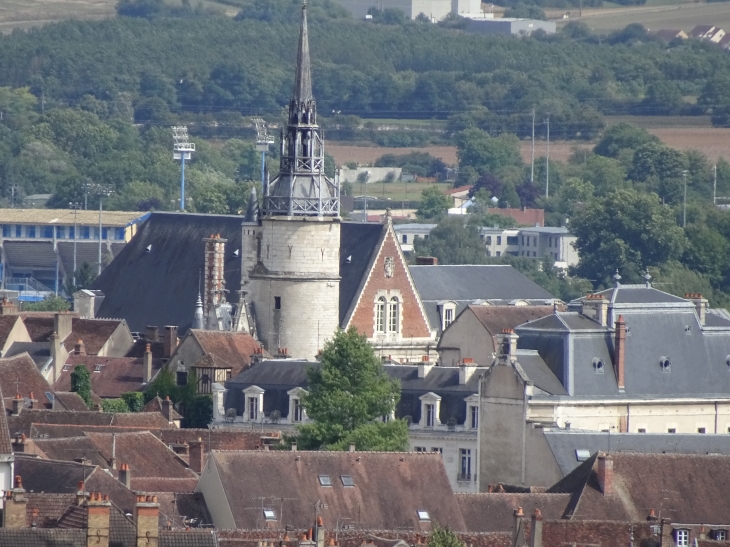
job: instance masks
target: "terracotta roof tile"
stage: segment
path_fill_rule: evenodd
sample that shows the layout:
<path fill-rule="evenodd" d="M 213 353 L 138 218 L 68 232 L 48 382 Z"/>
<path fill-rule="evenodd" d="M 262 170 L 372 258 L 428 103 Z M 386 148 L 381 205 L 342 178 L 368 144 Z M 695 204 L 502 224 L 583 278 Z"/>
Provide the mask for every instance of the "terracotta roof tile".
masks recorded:
<path fill-rule="evenodd" d="M 32 391 L 39 408 L 51 408 L 51 402 L 46 395 L 46 392 L 52 392 L 52 388 L 39 371 L 35 363 L 26 352 L 15 357 L 0 359 L 0 385 L 6 410 L 12 410 L 12 400 L 17 393 L 27 398 Z"/>
<path fill-rule="evenodd" d="M 142 477 L 135 478 L 132 475 L 131 482 L 131 487 L 132 491 L 149 492 L 190 493 L 194 492 L 197 485 L 198 479 L 193 477 L 187 478 Z"/>
<path fill-rule="evenodd" d="M 268 440 L 281 438 L 281 431 L 264 431 L 258 430 L 254 431 L 227 429 L 177 429 L 160 431 L 161 440 L 167 444 L 180 444 L 195 441 L 199 438 L 203 440 L 203 448 L 206 454 L 209 450 L 257 450 Z"/>
<path fill-rule="evenodd" d="M 553 306 L 502 306 L 470 305 L 469 308 L 486 329 L 493 335 L 500 333 L 503 328 L 513 329 L 517 326 L 532 320 L 540 318 L 553 313 Z"/>
<path fill-rule="evenodd" d="M 54 389 L 65 391 L 70 389 L 71 383 L 71 375 L 76 365 L 84 364 L 91 373 L 92 390 L 101 398 L 119 398 L 124 393 L 132 391 L 140 391 L 143 387 L 143 377 L 144 363 L 142 358 L 122 357 L 109 357 L 69 355 L 66 363 L 69 367 L 64 367 L 59 377 L 54 383 Z M 153 375 L 162 368 L 162 360 L 153 358 Z"/>
<path fill-rule="evenodd" d="M 17 529 L 5 528 L 0 528 L 0 545 L 8 547 L 86 547 L 87 543 L 86 532 L 81 530 L 69 530 L 34 528 Z"/>
<path fill-rule="evenodd" d="M 66 511 L 71 504 L 75 503 L 75 494 L 39 493 L 25 493 L 28 500 L 26 507 L 27 526 L 36 526 L 42 528 L 54 527 L 59 519 Z"/>
<path fill-rule="evenodd" d="M 8 427 L 7 418 L 7 413 L 3 411 L 4 412 L 0 412 L 0 455 L 5 455 L 12 454 L 13 450 Z M 0 386 L 0 401 L 3 397 L 2 390 Z"/>
<path fill-rule="evenodd" d="M 148 431 L 145 427 L 127 427 L 107 425 L 48 424 L 40 423 L 32 423 L 29 438 L 53 438 L 74 437 L 83 436 L 85 432 L 100 433 L 124 433 L 144 431 Z M 149 430 L 149 431 L 158 437 L 160 436 L 160 429 Z"/>
<path fill-rule="evenodd" d="M 545 519 L 560 519 L 571 497 L 567 494 L 527 493 L 479 493 L 477 494 L 456 494 L 456 498 L 467 528 L 471 532 L 504 532 L 512 530 L 514 522 L 514 512 L 518 507 L 522 507 L 525 515 L 531 515 L 535 509 L 540 509 Z"/>
<path fill-rule="evenodd" d="M 54 396 L 54 401 L 58 410 L 83 411 L 89 410 L 85 402 L 78 393 L 69 391 L 55 391 Z M 69 389 L 70 387 L 70 380 L 69 382 Z"/>
<path fill-rule="evenodd" d="M 251 361 L 250 357 L 260 346 L 251 335 L 245 333 L 233 332 L 210 331 L 191 329 L 191 334 L 197 340 L 205 354 L 212 356 L 217 367 L 230 367 L 232 376 L 237 375 L 240 371 L 249 366 Z"/>
<path fill-rule="evenodd" d="M 134 427 L 153 430 L 175 428 L 159 413 L 106 413 L 95 411 L 67 411 L 37 410 L 22 410 L 19 416 L 8 415 L 8 426 L 11 436 L 17 434 L 24 434 L 29 437 L 31 432 L 32 424 L 66 425 L 87 426 L 111 426 Z"/>
<path fill-rule="evenodd" d="M 159 524 L 161 529 L 169 525 L 174 529 L 184 529 L 189 526 L 211 525 L 212 521 L 202 493 L 183 493 L 167 491 L 162 492 L 153 490 L 146 490 L 144 491 L 157 496 L 160 504 L 160 513 Z"/>
<path fill-rule="evenodd" d="M 72 331 L 69 335 L 63 342 L 67 351 L 72 352 L 78 340 L 83 340 L 87 354 L 91 355 L 95 355 L 99 352 L 119 326 L 122 324 L 122 320 L 93 319 L 73 318 L 72 323 Z"/>

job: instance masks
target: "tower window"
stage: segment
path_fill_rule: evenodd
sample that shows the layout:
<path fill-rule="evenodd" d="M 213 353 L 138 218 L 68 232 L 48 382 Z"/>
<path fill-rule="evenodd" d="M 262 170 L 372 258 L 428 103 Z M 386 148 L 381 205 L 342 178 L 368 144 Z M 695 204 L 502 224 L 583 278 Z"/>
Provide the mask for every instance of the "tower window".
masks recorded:
<path fill-rule="evenodd" d="M 279 296 L 275 296 L 274 299 L 274 309 L 277 310 L 281 310 L 281 297 Z"/>

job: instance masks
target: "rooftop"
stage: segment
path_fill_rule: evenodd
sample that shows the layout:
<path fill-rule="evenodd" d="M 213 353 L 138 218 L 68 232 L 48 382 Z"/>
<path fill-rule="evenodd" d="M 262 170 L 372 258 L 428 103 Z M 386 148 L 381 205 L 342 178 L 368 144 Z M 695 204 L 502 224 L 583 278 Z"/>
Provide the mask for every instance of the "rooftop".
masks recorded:
<path fill-rule="evenodd" d="M 0 223 L 6 224 L 10 223 L 43 225 L 47 224 L 62 225 L 86 224 L 99 225 L 99 212 L 95 210 L 77 210 L 76 215 L 72 209 L 46 209 L 34 208 L 32 209 L 0 209 Z M 145 220 L 149 214 L 144 212 L 103 211 L 103 225 L 123 227 Z"/>

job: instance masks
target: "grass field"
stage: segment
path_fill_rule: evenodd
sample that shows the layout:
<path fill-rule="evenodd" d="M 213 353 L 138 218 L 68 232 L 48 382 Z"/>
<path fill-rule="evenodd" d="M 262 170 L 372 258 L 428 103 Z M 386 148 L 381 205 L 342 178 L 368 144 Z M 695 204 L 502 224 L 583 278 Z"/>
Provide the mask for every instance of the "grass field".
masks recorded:
<path fill-rule="evenodd" d="M 447 191 L 454 186 L 450 183 L 416 182 L 407 183 L 403 182 L 384 183 L 380 182 L 361 184 L 353 183 L 353 195 L 358 196 L 365 195 L 382 199 L 389 199 L 393 201 L 393 208 L 400 208 L 403 201 L 419 200 L 424 189 L 435 185 L 443 191 Z"/>

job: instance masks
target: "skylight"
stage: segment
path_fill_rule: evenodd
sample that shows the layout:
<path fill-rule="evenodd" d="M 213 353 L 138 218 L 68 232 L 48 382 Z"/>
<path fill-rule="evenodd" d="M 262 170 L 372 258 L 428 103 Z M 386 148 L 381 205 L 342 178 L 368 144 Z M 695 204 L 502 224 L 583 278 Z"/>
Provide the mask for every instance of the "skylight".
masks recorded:
<path fill-rule="evenodd" d="M 341 475 L 341 479 L 343 486 L 348 487 L 354 487 L 354 482 L 351 475 Z"/>
<path fill-rule="evenodd" d="M 277 520 L 276 517 L 274 510 L 264 509 L 263 512 L 265 520 L 269 521 L 273 521 Z"/>
<path fill-rule="evenodd" d="M 431 520 L 428 511 L 422 510 L 418 510 L 417 512 L 419 520 L 422 521 L 429 521 Z"/>
<path fill-rule="evenodd" d="M 576 449 L 575 452 L 576 456 L 576 460 L 580 462 L 583 462 L 589 459 L 591 454 L 589 449 Z"/>
<path fill-rule="evenodd" d="M 101 372 L 104 366 L 103 364 L 96 364 L 95 367 L 94 372 Z"/>
<path fill-rule="evenodd" d="M 331 479 L 329 475 L 319 475 L 319 481 L 321 486 L 326 487 L 330 487 L 332 486 Z"/>

